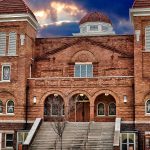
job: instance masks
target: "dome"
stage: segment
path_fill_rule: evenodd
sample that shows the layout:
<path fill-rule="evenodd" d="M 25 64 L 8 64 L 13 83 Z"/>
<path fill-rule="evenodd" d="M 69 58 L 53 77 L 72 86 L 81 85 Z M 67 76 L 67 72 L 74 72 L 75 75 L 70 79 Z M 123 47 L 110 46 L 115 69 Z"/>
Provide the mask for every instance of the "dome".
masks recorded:
<path fill-rule="evenodd" d="M 80 24 L 80 25 L 85 23 L 88 22 L 102 22 L 112 24 L 110 19 L 109 18 L 109 17 L 104 14 L 100 12 L 91 12 L 87 14 L 81 19 L 81 20 L 79 24 Z"/>

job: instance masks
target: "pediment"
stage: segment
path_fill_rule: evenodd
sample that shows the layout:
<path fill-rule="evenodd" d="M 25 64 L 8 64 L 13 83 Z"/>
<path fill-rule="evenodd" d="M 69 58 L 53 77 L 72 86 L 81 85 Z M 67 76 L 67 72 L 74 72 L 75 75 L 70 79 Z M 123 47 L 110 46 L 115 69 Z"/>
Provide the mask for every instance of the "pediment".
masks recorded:
<path fill-rule="evenodd" d="M 102 49 L 105 49 L 114 53 L 118 54 L 122 57 L 129 58 L 133 58 L 133 53 L 128 51 L 126 51 L 122 48 L 117 48 L 114 46 L 110 44 L 108 43 L 110 42 L 103 42 L 87 38 L 79 38 L 73 41 L 74 42 L 70 42 L 63 44 L 62 44 L 56 48 L 51 48 L 49 47 L 51 46 L 47 47 L 47 52 L 46 52 L 43 54 L 35 58 L 36 61 L 45 60 L 49 59 L 50 56 L 65 50 L 74 46 L 79 46 L 83 44 L 84 42 L 84 45 L 89 45 L 90 47 L 90 45 L 94 46 L 99 47 Z M 82 52 L 82 49 L 81 50 Z"/>

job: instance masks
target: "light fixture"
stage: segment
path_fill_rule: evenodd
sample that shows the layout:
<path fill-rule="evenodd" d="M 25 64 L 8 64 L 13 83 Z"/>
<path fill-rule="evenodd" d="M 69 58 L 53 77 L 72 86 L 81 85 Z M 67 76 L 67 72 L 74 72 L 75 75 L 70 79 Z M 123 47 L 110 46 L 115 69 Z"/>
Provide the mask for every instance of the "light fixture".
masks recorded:
<path fill-rule="evenodd" d="M 58 93 L 57 95 L 55 92 L 54 97 L 58 97 Z"/>
<path fill-rule="evenodd" d="M 81 93 L 82 94 L 78 94 L 82 97 L 85 95 Z"/>
<path fill-rule="evenodd" d="M 35 95 L 33 98 L 33 102 L 35 105 L 37 100 Z"/>
<path fill-rule="evenodd" d="M 124 102 L 125 103 L 127 103 L 127 96 L 125 95 L 123 96 Z"/>
<path fill-rule="evenodd" d="M 109 94 L 107 93 L 105 93 L 105 96 L 109 96 Z"/>

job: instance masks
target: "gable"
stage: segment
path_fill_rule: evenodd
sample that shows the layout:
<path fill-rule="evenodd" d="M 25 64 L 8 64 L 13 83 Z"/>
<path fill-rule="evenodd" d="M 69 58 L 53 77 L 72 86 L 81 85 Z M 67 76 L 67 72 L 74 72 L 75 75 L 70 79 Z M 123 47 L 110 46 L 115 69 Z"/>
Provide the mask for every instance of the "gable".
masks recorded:
<path fill-rule="evenodd" d="M 37 61 L 49 59 L 49 55 L 50 56 L 63 51 L 74 46 L 86 45 L 91 46 L 89 45 L 99 47 L 100 49 L 104 49 L 111 52 L 118 54 L 122 57 L 127 57 L 132 58 L 133 56 L 133 38 L 129 36 L 123 36 L 118 38 L 116 35 L 116 37 L 111 36 L 109 37 L 89 37 L 71 38 L 67 39 L 63 38 L 57 39 L 37 39 L 36 43 L 36 56 L 35 60 Z"/>

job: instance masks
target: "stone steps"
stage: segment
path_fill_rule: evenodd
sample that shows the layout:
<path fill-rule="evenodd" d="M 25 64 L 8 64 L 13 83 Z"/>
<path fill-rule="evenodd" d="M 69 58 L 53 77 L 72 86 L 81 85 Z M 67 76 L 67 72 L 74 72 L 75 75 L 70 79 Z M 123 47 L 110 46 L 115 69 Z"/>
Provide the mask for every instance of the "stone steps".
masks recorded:
<path fill-rule="evenodd" d="M 87 150 L 113 150 L 113 141 L 115 124 L 113 123 L 98 123 L 94 122 L 90 123 L 90 129 L 89 127 L 89 123 L 72 122 L 68 122 L 66 125 L 63 135 L 62 146 L 63 144 L 63 150 L 85 150 L 85 144 Z M 50 122 L 43 122 L 32 144 L 30 148 L 30 150 L 51 150 L 51 149 L 55 150 L 55 144 L 57 137 L 57 135 L 54 130 Z M 60 148 L 61 143 L 59 140 L 56 145 L 56 150 L 59 150 Z M 88 139 L 87 138 L 87 132 L 89 128 Z"/>

